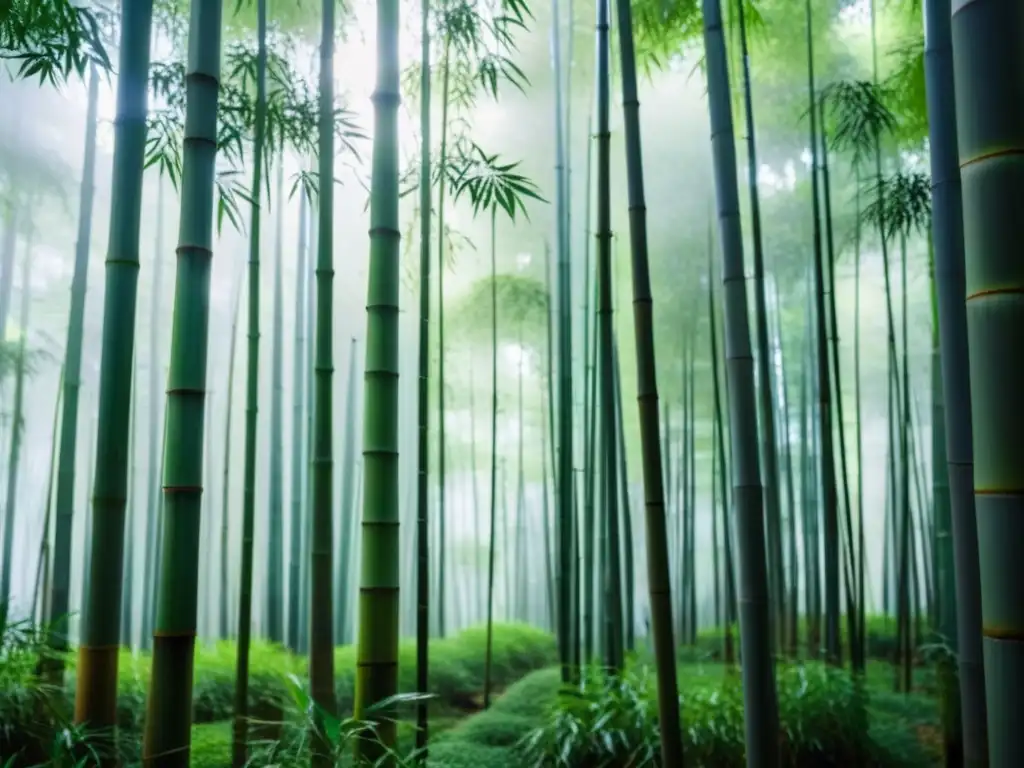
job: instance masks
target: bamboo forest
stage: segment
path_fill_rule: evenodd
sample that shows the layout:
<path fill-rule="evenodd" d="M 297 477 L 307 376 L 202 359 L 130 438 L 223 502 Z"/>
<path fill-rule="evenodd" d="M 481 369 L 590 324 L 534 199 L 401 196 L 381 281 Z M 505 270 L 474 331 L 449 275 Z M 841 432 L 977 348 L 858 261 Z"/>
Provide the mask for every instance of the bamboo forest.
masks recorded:
<path fill-rule="evenodd" d="M 1017 216 L 1024 214 L 1024 4 L 1014 0 L 0 0 L 0 768 L 400 768 L 852 768 L 1024 767 L 1024 596 L 1011 578 L 1024 541 L 1024 372 L 1011 351 L 1024 348 L 1024 275 Z"/>

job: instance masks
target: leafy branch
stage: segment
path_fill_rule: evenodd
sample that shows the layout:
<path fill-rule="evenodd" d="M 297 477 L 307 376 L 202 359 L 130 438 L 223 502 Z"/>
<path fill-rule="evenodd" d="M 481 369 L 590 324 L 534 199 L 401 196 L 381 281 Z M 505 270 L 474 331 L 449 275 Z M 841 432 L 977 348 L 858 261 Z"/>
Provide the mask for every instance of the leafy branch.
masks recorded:
<path fill-rule="evenodd" d="M 482 0 L 456 0 L 444 4 L 435 12 L 438 35 L 451 50 L 449 65 L 456 76 L 453 80 L 451 98 L 453 104 L 466 108 L 471 106 L 478 86 L 497 100 L 499 83 L 504 81 L 524 93 L 529 81 L 525 73 L 510 57 L 518 50 L 515 33 L 527 30 L 532 13 L 524 0 L 503 0 L 493 16 L 485 15 Z"/>
<path fill-rule="evenodd" d="M 887 241 L 898 235 L 906 237 L 912 234 L 926 232 L 931 223 L 931 188 L 930 177 L 924 172 L 902 170 L 871 185 L 870 198 L 872 202 L 863 209 L 861 216 L 862 223 L 882 227 Z"/>
<path fill-rule="evenodd" d="M 529 220 L 525 202 L 530 199 L 542 202 L 547 202 L 534 182 L 516 171 L 520 162 L 501 163 L 497 154 L 488 154 L 478 145 L 472 142 L 470 152 L 460 158 L 460 163 L 451 165 L 454 198 L 458 200 L 463 194 L 468 195 L 475 216 L 482 210 L 495 213 L 500 207 L 513 222 L 520 211 Z"/>
<path fill-rule="evenodd" d="M 217 221 L 219 228 L 226 217 L 235 228 L 240 230 L 242 221 L 240 201 L 252 202 L 252 191 L 245 186 L 241 172 L 254 130 L 256 110 L 256 80 L 258 68 L 258 48 L 250 42 L 234 42 L 229 45 L 225 55 L 224 78 L 221 82 L 218 115 Z M 282 36 L 275 35 L 267 52 L 267 82 L 265 146 L 268 170 L 290 150 L 301 157 L 315 157 L 317 153 L 319 108 L 316 92 L 289 63 L 294 59 L 291 42 Z M 151 68 L 150 87 L 162 106 L 151 111 L 148 119 L 146 167 L 154 166 L 177 187 L 181 175 L 185 109 L 185 65 L 182 61 L 155 62 Z M 333 125 L 339 146 L 358 160 L 357 141 L 367 138 L 356 122 L 352 113 L 339 104 L 335 109 Z M 318 192 L 319 174 L 303 169 L 292 177 L 290 196 L 300 189 L 311 201 Z M 271 173 L 265 175 L 267 200 L 271 197 L 270 183 Z"/>
<path fill-rule="evenodd" d="M 897 123 L 896 118 L 886 104 L 888 90 L 867 80 L 836 81 L 822 89 L 820 99 L 826 115 L 831 123 L 828 132 L 831 148 L 841 152 L 848 151 L 852 153 L 852 162 L 856 167 L 873 153 L 877 142 L 885 135 L 894 131 Z"/>
<path fill-rule="evenodd" d="M 91 63 L 108 72 L 112 68 L 104 45 L 103 20 L 110 15 L 103 8 L 78 5 L 69 0 L 4 0 L 0 5 L 0 59 L 8 59 L 20 62 L 14 77 L 22 78 L 38 77 L 40 82 L 57 86 L 74 73 L 82 77 Z"/>

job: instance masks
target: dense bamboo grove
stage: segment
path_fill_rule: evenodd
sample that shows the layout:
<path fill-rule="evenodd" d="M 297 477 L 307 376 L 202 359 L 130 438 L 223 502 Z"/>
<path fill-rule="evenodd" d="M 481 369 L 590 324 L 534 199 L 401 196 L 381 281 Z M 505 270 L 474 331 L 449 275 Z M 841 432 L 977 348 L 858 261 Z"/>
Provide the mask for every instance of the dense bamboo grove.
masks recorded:
<path fill-rule="evenodd" d="M 1024 624 L 1011 575 L 1018 543 L 1018 371 L 1005 354 L 1020 338 L 1013 227 L 1021 199 L 1016 171 L 1024 14 L 1012 0 L 550 0 L 362 0 L 298 4 L 276 0 L 12 0 L 0 15 L 0 526 L 0 759 L 13 766 L 647 765 L 1022 765 L 1024 732 L 1013 692 L 1024 680 Z M 177 217 L 173 281 L 168 231 Z"/>

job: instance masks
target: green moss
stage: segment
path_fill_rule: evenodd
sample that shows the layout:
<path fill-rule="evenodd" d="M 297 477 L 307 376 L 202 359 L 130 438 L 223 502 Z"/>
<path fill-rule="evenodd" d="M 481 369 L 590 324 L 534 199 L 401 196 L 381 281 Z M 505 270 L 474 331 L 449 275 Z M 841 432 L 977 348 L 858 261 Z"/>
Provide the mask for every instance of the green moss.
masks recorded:
<path fill-rule="evenodd" d="M 514 746 L 537 726 L 539 719 L 535 716 L 516 715 L 494 709 L 480 713 L 465 720 L 457 726 L 440 737 L 440 743 L 452 742 L 469 743 L 488 746 L 507 747 Z"/>
<path fill-rule="evenodd" d="M 475 707 L 474 698 L 483 688 L 486 647 L 486 633 L 483 627 L 465 629 L 458 635 L 431 643 L 429 669 L 429 691 L 443 701 L 464 709 Z M 512 683 L 528 672 L 556 663 L 557 651 L 553 637 L 545 631 L 526 625 L 495 625 L 492 644 L 492 679 L 494 687 L 499 690 Z M 335 653 L 336 693 L 340 712 L 351 710 L 354 698 L 355 647 L 339 647 Z M 402 693 L 416 692 L 415 640 L 403 640 L 399 649 L 399 688 Z"/>
<path fill-rule="evenodd" d="M 560 669 L 546 669 L 529 674 L 511 686 L 507 690 L 493 705 L 493 710 L 504 714 L 531 717 L 540 717 L 556 704 L 560 682 Z"/>
<path fill-rule="evenodd" d="M 430 648 L 430 691 L 446 706 L 461 709 L 474 709 L 474 696 L 482 690 L 486 636 L 483 628 L 472 628 L 451 637 L 432 641 Z M 193 694 L 194 709 L 193 720 L 197 723 L 214 722 L 230 717 L 234 709 L 235 644 L 229 640 L 198 647 L 196 655 Z M 497 690 L 507 686 L 526 673 L 556 663 L 555 639 L 548 633 L 526 625 L 508 624 L 494 626 L 493 649 L 493 681 Z M 292 674 L 302 679 L 306 673 L 306 661 L 273 644 L 255 641 L 250 648 L 250 708 L 256 710 L 288 698 L 287 676 Z M 124 730 L 137 731 L 142 728 L 150 667 L 149 655 L 122 652 L 119 664 L 119 724 Z M 345 713 L 352 710 L 356 661 L 355 646 L 342 646 L 335 650 L 336 689 L 339 711 Z M 415 642 L 407 639 L 400 645 L 400 693 L 416 692 Z M 67 675 L 69 699 L 73 699 L 75 678 L 72 660 Z"/>
<path fill-rule="evenodd" d="M 513 750 L 506 747 L 490 746 L 459 741 L 449 741 L 431 747 L 429 751 L 428 764 L 429 768 L 509 768 L 516 764 Z"/>
<path fill-rule="evenodd" d="M 190 764 L 192 768 L 223 768 L 231 764 L 231 748 L 232 736 L 231 721 L 208 723 L 193 726 L 192 733 L 191 760 Z"/>

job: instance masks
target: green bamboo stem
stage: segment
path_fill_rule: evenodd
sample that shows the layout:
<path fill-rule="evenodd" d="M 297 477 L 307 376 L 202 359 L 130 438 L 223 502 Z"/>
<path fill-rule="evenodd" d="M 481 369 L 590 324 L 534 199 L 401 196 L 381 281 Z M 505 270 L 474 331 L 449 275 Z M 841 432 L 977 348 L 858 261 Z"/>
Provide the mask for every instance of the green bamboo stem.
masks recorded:
<path fill-rule="evenodd" d="M 496 209 L 492 209 L 491 214 L 490 262 L 491 272 L 491 376 L 490 483 L 487 578 L 486 607 L 486 640 L 483 701 L 485 709 L 489 707 L 491 690 L 495 572 L 497 499 L 497 465 L 498 461 L 497 446 L 498 383 L 497 373 L 498 315 L 496 267 L 496 230 L 495 225 Z"/>
<path fill-rule="evenodd" d="M 972 411 L 963 405 L 972 402 L 965 301 L 964 224 L 954 89 L 954 60 L 950 0 L 925 0 L 925 75 L 929 123 L 929 136 L 933 205 L 932 226 L 937 292 L 938 340 L 940 349 L 945 448 L 955 593 L 943 590 L 956 610 L 945 611 L 941 623 L 947 640 L 957 652 L 963 763 L 969 767 L 989 764 L 985 680 L 982 655 L 978 528 L 975 516 Z"/>
<path fill-rule="evenodd" d="M 698 623 L 697 615 L 696 520 L 696 434 L 695 377 L 696 326 L 694 326 L 691 339 L 691 350 L 689 358 L 689 402 L 688 411 L 689 415 L 688 478 L 688 505 L 689 513 L 688 518 L 689 530 L 687 539 L 688 547 L 685 561 L 689 570 L 688 584 L 689 590 L 688 602 L 689 612 L 689 643 L 696 646 Z"/>
<path fill-rule="evenodd" d="M 307 349 L 306 315 L 308 311 L 306 283 L 308 248 L 309 209 L 307 195 L 301 194 L 299 202 L 297 261 L 295 288 L 295 299 L 292 395 L 293 414 L 292 418 L 290 526 L 290 543 L 288 588 L 288 642 L 292 652 L 301 653 L 302 621 L 302 591 L 303 536 L 305 517 L 305 495 L 308 461 L 305 449 L 304 415 L 311 405 L 306 399 Z"/>
<path fill-rule="evenodd" d="M 268 495 L 267 578 L 265 634 L 269 641 L 282 644 L 285 639 L 284 510 L 284 429 L 283 420 L 284 398 L 284 377 L 283 262 L 284 255 L 283 240 L 284 218 L 284 158 L 280 155 L 277 159 L 277 173 L 275 192 L 277 208 L 274 252 L 274 286 L 272 326 L 269 491 Z"/>
<path fill-rule="evenodd" d="M 858 521 L 857 538 L 857 585 L 858 635 L 856 645 L 856 652 L 851 660 L 854 671 L 862 671 L 866 665 L 866 563 L 866 544 L 864 518 L 864 477 L 862 435 L 863 430 L 861 388 L 860 302 L 861 298 L 861 200 L 860 195 L 861 179 L 859 169 L 855 169 L 854 296 L 854 362 L 855 440 L 855 461 L 857 469 L 857 517 Z"/>
<path fill-rule="evenodd" d="M 342 443 L 340 488 L 341 498 L 339 513 L 340 523 L 335 552 L 338 563 L 336 570 L 336 600 L 337 604 L 336 643 L 351 643 L 352 633 L 351 620 L 354 613 L 354 592 L 352 580 L 354 574 L 355 538 L 357 530 L 356 493 L 358 457 L 356 436 L 358 427 L 357 404 L 358 388 L 358 340 L 353 336 L 350 340 L 345 399 L 345 426 Z"/>
<path fill-rule="evenodd" d="M 7 468 L 6 494 L 3 519 L 2 565 L 0 565 L 0 605 L 9 606 L 11 601 L 10 585 L 13 561 L 15 532 L 17 520 L 17 494 L 19 471 L 25 427 L 24 420 L 24 408 L 30 310 L 32 300 L 31 281 L 32 251 L 32 220 L 28 218 L 25 247 L 22 265 L 22 281 L 20 301 L 19 334 L 15 380 L 15 388 L 12 406 L 12 429 Z M 115 623 L 115 644 L 117 628 Z M 115 613 L 115 622 L 119 617 Z"/>
<path fill-rule="evenodd" d="M 805 3 L 808 66 L 809 124 L 812 160 L 811 166 L 814 256 L 812 264 L 815 290 L 814 305 L 816 353 L 819 436 L 821 447 L 821 485 L 823 493 L 824 563 L 825 642 L 826 662 L 838 666 L 841 661 L 840 614 L 840 564 L 838 511 L 833 446 L 832 405 L 825 293 L 828 289 L 825 259 L 822 248 L 821 217 L 819 205 L 819 140 L 817 99 L 815 90 L 812 9 L 811 0 Z"/>
<path fill-rule="evenodd" d="M 257 0 L 257 40 L 256 101 L 252 156 L 252 200 L 250 208 L 248 270 L 248 313 L 243 498 L 240 564 L 232 754 L 232 768 L 243 768 L 248 761 L 249 685 L 249 661 L 252 624 L 254 538 L 256 495 L 256 475 L 258 424 L 260 330 L 260 290 L 261 204 L 263 197 L 263 175 L 265 160 L 265 136 L 267 120 L 267 0 Z"/>
<path fill-rule="evenodd" d="M 520 579 L 516 583 L 514 608 L 510 613 L 511 618 L 516 621 L 528 622 L 527 607 L 528 576 L 530 572 L 526 562 L 525 521 L 526 517 L 524 453 L 525 439 L 524 433 L 523 394 L 524 369 L 523 360 L 522 320 L 520 316 L 518 325 L 517 396 L 517 444 L 516 513 L 515 553 L 514 561 L 510 558 L 508 562 L 513 566 Z"/>
<path fill-rule="evenodd" d="M 430 596 L 429 541 L 429 366 L 430 270 L 431 209 L 432 205 L 430 133 L 431 105 L 430 0 L 422 0 L 421 13 L 420 138 L 421 143 L 419 192 L 420 234 L 420 260 L 417 413 L 417 551 L 416 672 L 417 690 L 425 693 L 429 688 L 429 600 Z M 421 755 L 420 762 L 425 765 L 427 760 L 428 721 L 428 701 L 417 701 L 416 749 Z"/>
<path fill-rule="evenodd" d="M 377 83 L 374 95 L 374 136 L 370 214 L 370 256 L 367 319 L 364 422 L 364 495 L 358 655 L 354 714 L 357 719 L 370 717 L 378 723 L 375 738 L 357 741 L 358 754 L 362 759 L 379 760 L 395 742 L 395 721 L 387 701 L 397 693 L 398 675 L 399 553 L 399 463 L 398 428 L 400 242 L 398 206 L 398 189 L 399 21 L 399 0 L 379 0 L 377 7 Z M 394 759 L 383 760 L 389 766 Z"/>
<path fill-rule="evenodd" d="M 573 460 L 574 456 L 572 360 L 572 307 L 571 268 L 569 260 L 569 237 L 565 213 L 568 199 L 568 188 L 565 177 L 566 139 L 563 122 L 562 77 L 557 75 L 555 83 L 556 164 L 555 168 L 557 248 L 558 364 L 557 446 L 558 465 L 554 477 L 559 496 L 556 506 L 558 518 L 557 534 L 558 550 L 558 624 L 557 633 L 562 682 L 569 682 L 573 677 L 573 662 L 579 663 L 578 629 L 574 634 L 574 626 L 578 624 L 578 611 L 574 613 L 574 607 L 579 605 L 578 569 L 575 562 L 578 547 L 575 521 Z M 552 16 L 554 20 L 553 51 L 553 66 L 556 73 L 562 73 L 559 0 L 552 0 Z"/>
<path fill-rule="evenodd" d="M 621 388 L 621 375 L 617 342 L 613 342 L 614 379 L 616 414 L 617 453 L 619 462 L 618 470 L 621 479 L 622 497 L 622 521 L 623 581 L 625 593 L 623 602 L 624 616 L 624 651 L 631 653 L 635 648 L 635 582 L 634 545 L 631 502 L 629 490 L 629 478 Z"/>
<path fill-rule="evenodd" d="M 727 347 L 726 352 L 732 419 L 734 499 L 741 569 L 740 620 L 748 768 L 770 768 L 779 764 L 777 707 L 772 653 L 765 639 L 770 633 L 764 522 L 760 480 L 753 362 L 747 321 L 748 315 L 732 114 L 726 48 L 719 0 L 703 0 L 706 62 L 716 194 L 721 235 Z"/>
<path fill-rule="evenodd" d="M 671 587 L 666 536 L 665 498 L 661 449 L 658 428 L 658 400 L 646 218 L 639 113 L 639 104 L 631 11 L 629 2 L 617 2 L 618 41 L 622 68 L 621 75 L 629 207 L 629 222 L 635 341 L 637 361 L 637 388 L 645 496 L 648 578 L 656 663 L 658 672 L 658 709 L 661 726 L 661 754 L 664 765 L 683 766 L 682 745 L 672 623 Z"/>
<path fill-rule="evenodd" d="M 482 572 L 481 542 L 482 538 L 480 522 L 480 509 L 479 488 L 477 480 L 477 452 L 474 448 L 470 453 L 470 470 L 472 479 L 471 498 L 473 525 L 473 563 L 474 573 L 478 574 Z M 472 351 L 470 351 L 469 380 L 470 444 L 476 447 L 476 420 L 474 367 Z M 486 585 L 478 578 L 476 584 L 474 606 L 481 616 L 486 612 Z"/>
<path fill-rule="evenodd" d="M 555 475 L 557 467 L 555 431 L 555 417 L 554 342 L 553 338 L 554 316 L 554 282 L 551 264 L 549 243 L 545 241 L 544 258 L 546 301 L 545 314 L 546 343 L 545 350 L 546 374 L 546 401 L 542 410 L 542 429 L 546 450 L 542 468 L 542 480 L 546 584 L 548 605 L 548 618 L 550 629 L 553 633 L 558 625 L 558 609 L 556 597 L 555 554 L 552 540 L 553 521 L 549 488 L 549 461 L 551 477 Z M 472 454 L 474 461 L 472 474 L 474 496 L 476 491 L 475 450 Z M 473 506 L 476 511 L 479 507 L 474 500 Z M 478 521 L 478 514 L 474 512 L 474 521 Z M 475 446 L 475 437 L 471 436 L 471 442 Z M 472 384 L 470 390 L 471 399 L 473 390 Z"/>
<path fill-rule="evenodd" d="M 323 714 L 333 715 L 336 710 L 335 689 L 332 576 L 333 572 L 333 520 L 332 507 L 334 472 L 333 441 L 333 280 L 334 276 L 333 249 L 334 185 L 323 181 L 334 179 L 334 110 L 335 0 L 323 0 L 320 48 L 318 123 L 318 168 L 321 181 L 318 197 L 317 258 L 315 270 L 315 338 L 311 434 L 311 480 L 309 596 L 309 673 L 311 697 L 317 706 L 313 724 L 311 762 L 313 768 L 331 768 L 332 749 L 323 727 Z"/>
<path fill-rule="evenodd" d="M 134 573 L 136 530 L 137 521 L 135 517 L 130 517 L 126 520 L 124 564 L 126 575 L 121 610 L 120 630 L 122 647 L 130 650 L 132 646 L 132 628 L 134 608 Z M 126 501 L 128 508 L 133 507 L 137 474 L 136 454 L 137 444 L 136 436 L 137 408 L 137 398 L 133 398 L 131 404 L 128 451 L 130 459 L 129 470 L 129 480 Z M 137 363 L 133 360 L 133 374 L 132 383 L 134 391 L 138 391 Z"/>
<path fill-rule="evenodd" d="M 164 210 L 165 180 L 162 174 L 158 181 L 156 222 L 153 253 L 152 300 L 150 315 L 150 331 L 148 355 L 149 375 L 148 385 L 147 452 L 146 557 L 143 581 L 144 587 L 142 635 L 141 642 L 143 650 L 150 650 L 155 619 L 156 567 L 159 536 L 163 450 L 161 439 L 165 426 L 162 421 L 164 410 L 161 405 L 164 400 L 162 385 L 166 383 L 160 345 L 163 286 Z"/>
<path fill-rule="evenodd" d="M 40 543 L 40 549 L 32 598 L 33 602 L 30 614 L 31 620 L 44 624 L 49 613 L 48 601 L 50 593 L 49 584 L 45 583 L 50 579 L 50 557 L 51 547 L 50 542 L 51 522 L 53 515 L 53 498 L 58 442 L 58 432 L 60 424 L 64 373 L 64 367 L 62 364 L 58 379 L 58 386 L 51 431 L 51 447 L 47 479 L 47 491 L 44 509 L 44 525 Z"/>
<path fill-rule="evenodd" d="M 4 207 L 4 234 L 0 249 L 0 340 L 6 339 L 7 322 L 9 318 L 15 268 L 15 253 L 19 228 L 19 216 L 21 207 L 17 194 L 11 194 L 8 198 Z"/>
<path fill-rule="evenodd" d="M 74 507 L 75 476 L 83 335 L 88 265 L 90 252 L 95 175 L 99 75 L 94 64 L 90 69 L 84 158 L 80 192 L 77 236 L 62 384 L 63 404 L 60 426 L 60 441 L 55 500 L 53 581 L 47 618 L 52 630 L 48 641 L 55 652 L 47 662 L 49 683 L 59 686 L 62 681 L 64 662 L 63 655 L 68 649 L 68 616 L 70 604 L 71 559 Z"/>
<path fill-rule="evenodd" d="M 93 529 L 85 548 L 90 554 L 88 585 L 80 634 L 76 690 L 75 721 L 101 731 L 114 727 L 116 720 L 118 640 L 117 635 L 123 577 L 123 552 L 127 473 L 127 445 L 139 262 L 138 258 L 152 17 L 152 0 L 125 3 L 121 17 L 121 42 L 119 55 L 108 253 L 106 264 L 98 417 L 103 429 L 97 433 L 95 472 L 93 476 Z"/>
<path fill-rule="evenodd" d="M 449 132 L 448 118 L 450 106 L 452 32 L 446 29 L 445 33 L 442 59 L 443 63 L 440 166 L 443 170 L 440 177 L 438 194 L 437 271 L 438 305 L 437 319 L 438 371 L 437 393 L 438 399 L 437 461 L 438 483 L 438 531 L 442 544 L 438 553 L 437 586 L 437 635 L 444 637 L 445 621 L 444 546 L 444 514 L 446 498 L 445 472 L 446 468 L 445 393 L 444 273 L 445 269 L 445 220 L 447 181 L 447 168 L 449 161 Z"/>
<path fill-rule="evenodd" d="M 172 768 L 187 768 L 190 762 L 192 675 L 196 634 L 199 551 L 208 338 L 210 278 L 213 247 L 214 178 L 216 154 L 222 11 L 221 2 L 209 0 L 192 4 L 189 57 L 186 80 L 186 108 L 178 256 L 167 402 L 167 448 L 164 469 L 164 519 L 153 657 L 143 749 L 143 764 Z"/>
<path fill-rule="evenodd" d="M 801 399 L 803 482 L 801 511 L 803 520 L 804 558 L 806 574 L 805 611 L 807 622 L 807 645 L 810 658 L 818 658 L 820 654 L 821 626 L 821 601 L 820 546 L 818 534 L 818 481 L 817 464 L 819 432 L 815 426 L 814 404 L 816 383 L 815 374 L 815 344 L 816 328 L 813 316 L 812 303 L 809 299 L 806 303 L 805 330 L 801 382 Z M 810 270 L 811 266 L 808 261 L 808 275 L 806 282 L 808 294 L 814 291 Z"/>
<path fill-rule="evenodd" d="M 719 374 L 718 327 L 714 287 L 715 275 L 713 259 L 712 228 L 709 219 L 708 256 L 708 312 L 714 417 L 714 439 L 717 450 L 722 516 L 723 563 L 725 584 L 725 607 L 724 659 L 727 666 L 735 664 L 733 637 L 733 625 L 736 620 L 736 610 L 734 569 L 732 545 L 732 535 L 729 523 L 730 498 L 728 492 L 728 465 L 725 442 L 725 430 Z"/>
<path fill-rule="evenodd" d="M 854 534 L 849 487 L 843 403 L 838 324 L 836 306 L 835 272 L 837 259 L 835 253 L 829 165 L 829 146 L 826 125 L 825 103 L 822 99 L 819 104 L 821 147 L 821 165 L 822 210 L 826 244 L 824 265 L 826 273 L 826 323 L 831 366 L 831 385 L 834 390 L 834 418 L 838 448 L 840 477 L 843 495 L 842 504 L 843 518 L 838 522 L 838 489 L 837 494 L 837 524 L 840 540 L 846 545 L 841 554 L 841 570 L 846 601 L 846 618 L 851 649 L 857 643 L 857 595 L 855 589 L 857 579 L 855 571 Z M 833 467 L 833 483 L 835 471 Z"/>
<path fill-rule="evenodd" d="M 597 197 L 596 214 L 598 375 L 598 400 L 600 404 L 601 456 L 600 471 L 602 500 L 602 530 L 608 541 L 603 550 L 607 559 L 602 574 L 600 592 L 605 609 L 607 627 L 605 663 L 613 671 L 621 671 L 623 660 L 621 650 L 621 583 L 619 565 L 618 516 L 618 500 L 614 396 L 613 341 L 612 256 L 610 164 L 610 95 L 609 0 L 599 0 L 597 7 L 597 61 L 596 116 L 597 155 L 596 170 Z"/>
<path fill-rule="evenodd" d="M 787 599 L 783 555 L 780 490 L 775 415 L 776 384 L 773 373 L 773 351 L 769 342 L 767 306 L 764 273 L 764 252 L 757 175 L 759 167 L 757 157 L 755 125 L 744 0 L 737 0 L 736 5 L 742 67 L 745 134 L 748 156 L 747 171 L 752 237 L 757 355 L 756 359 L 757 369 L 760 423 L 763 427 L 761 454 L 764 466 L 763 479 L 767 526 L 768 546 L 769 589 L 774 627 L 772 638 L 778 651 L 786 647 L 786 605 Z"/>
<path fill-rule="evenodd" d="M 902 348 L 901 366 L 895 375 L 902 377 L 902 386 L 897 386 L 895 390 L 903 396 L 898 411 L 899 429 L 899 465 L 900 477 L 898 481 L 899 534 L 898 575 L 898 629 L 897 633 L 902 673 L 902 690 L 909 693 L 912 682 L 912 668 L 910 632 L 911 605 L 910 601 L 911 581 L 910 569 L 912 528 L 910 489 L 910 463 L 911 459 L 909 445 L 910 416 L 909 399 L 907 291 L 907 257 L 905 236 L 900 234 L 901 291 L 902 303 L 901 314 Z"/>
<path fill-rule="evenodd" d="M 792 658 L 797 658 L 799 635 L 799 577 L 797 533 L 797 508 L 793 474 L 793 449 L 790 434 L 790 398 L 787 379 L 787 369 L 779 292 L 777 283 L 773 292 L 774 302 L 774 314 L 776 323 L 775 334 L 779 358 L 779 421 L 781 425 L 781 448 L 787 492 L 787 546 L 789 573 L 787 578 L 789 591 L 786 620 L 788 624 L 786 653 Z"/>
<path fill-rule="evenodd" d="M 220 587 L 218 595 L 219 637 L 226 638 L 230 636 L 229 604 L 230 600 L 230 558 L 229 554 L 230 514 L 230 479 L 232 432 L 232 420 L 234 397 L 234 380 L 239 319 L 245 267 L 245 261 L 240 261 L 237 275 L 235 279 L 232 303 L 232 322 L 228 347 L 228 370 L 226 390 L 224 440 L 220 519 L 221 523 L 220 536 Z"/>

